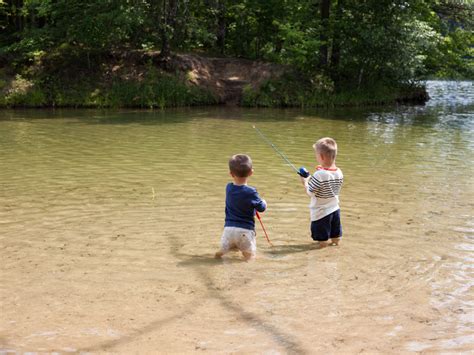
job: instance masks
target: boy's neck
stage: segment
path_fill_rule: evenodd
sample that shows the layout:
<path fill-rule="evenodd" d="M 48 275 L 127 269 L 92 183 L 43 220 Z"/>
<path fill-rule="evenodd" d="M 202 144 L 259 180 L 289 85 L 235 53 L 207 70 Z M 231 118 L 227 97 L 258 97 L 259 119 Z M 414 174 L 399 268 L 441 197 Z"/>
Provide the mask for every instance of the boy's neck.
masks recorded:
<path fill-rule="evenodd" d="M 336 164 L 335 160 L 332 162 L 321 162 L 320 166 L 326 169 L 336 169 Z"/>
<path fill-rule="evenodd" d="M 234 181 L 234 185 L 242 186 L 243 185 L 247 185 L 248 177 L 235 177 L 234 175 L 233 179 Z"/>

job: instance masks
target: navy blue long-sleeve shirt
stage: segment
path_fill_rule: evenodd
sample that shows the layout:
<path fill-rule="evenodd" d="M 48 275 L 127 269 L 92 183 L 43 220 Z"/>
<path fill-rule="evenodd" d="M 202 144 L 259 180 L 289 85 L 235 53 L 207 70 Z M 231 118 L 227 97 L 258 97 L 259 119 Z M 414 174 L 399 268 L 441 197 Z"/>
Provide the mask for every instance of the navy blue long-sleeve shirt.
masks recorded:
<path fill-rule="evenodd" d="M 247 185 L 236 185 L 230 182 L 226 187 L 225 227 L 237 227 L 251 230 L 255 230 L 255 222 L 254 218 L 255 214 L 255 210 L 262 212 L 266 210 L 266 202 L 260 198 L 255 188 Z"/>

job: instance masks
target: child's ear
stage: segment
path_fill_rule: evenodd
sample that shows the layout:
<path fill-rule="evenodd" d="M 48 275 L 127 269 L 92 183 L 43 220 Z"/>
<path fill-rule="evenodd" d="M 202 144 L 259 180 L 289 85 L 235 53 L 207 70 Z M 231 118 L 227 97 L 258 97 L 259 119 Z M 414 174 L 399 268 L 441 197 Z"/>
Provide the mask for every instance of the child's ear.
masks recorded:
<path fill-rule="evenodd" d="M 229 170 L 229 175 L 232 177 L 234 177 L 234 174 L 230 171 Z"/>
<path fill-rule="evenodd" d="M 254 169 L 252 168 L 248 176 L 249 176 L 253 175 Z"/>

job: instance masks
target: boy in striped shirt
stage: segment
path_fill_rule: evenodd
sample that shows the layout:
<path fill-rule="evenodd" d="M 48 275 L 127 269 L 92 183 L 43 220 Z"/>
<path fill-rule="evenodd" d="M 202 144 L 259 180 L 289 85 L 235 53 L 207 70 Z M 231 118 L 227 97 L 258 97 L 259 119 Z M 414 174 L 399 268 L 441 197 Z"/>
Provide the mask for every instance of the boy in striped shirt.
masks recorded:
<path fill-rule="evenodd" d="M 312 239 L 318 242 L 318 247 L 323 248 L 329 245 L 338 245 L 342 236 L 342 229 L 340 219 L 339 194 L 343 181 L 343 175 L 341 170 L 336 167 L 337 144 L 334 139 L 327 137 L 319 140 L 312 146 L 315 151 L 316 159 L 319 164 L 315 173 L 311 176 L 301 178 L 307 194 L 311 197 L 310 207 L 311 223 L 311 235 Z"/>

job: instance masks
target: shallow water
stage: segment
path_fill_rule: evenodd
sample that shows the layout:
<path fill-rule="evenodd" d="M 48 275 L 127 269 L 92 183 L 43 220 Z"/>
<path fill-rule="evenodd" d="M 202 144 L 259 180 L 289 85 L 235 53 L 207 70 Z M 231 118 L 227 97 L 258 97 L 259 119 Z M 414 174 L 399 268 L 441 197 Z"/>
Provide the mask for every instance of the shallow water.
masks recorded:
<path fill-rule="evenodd" d="M 11 351 L 112 352 L 192 352 L 283 353 L 362 352 L 395 353 L 412 351 L 431 352 L 473 352 L 473 214 L 474 90 L 472 82 L 427 82 L 432 99 L 426 106 L 325 110 L 274 110 L 201 108 L 154 111 L 36 110 L 0 111 L 0 354 Z M 308 200 L 296 174 L 252 129 L 254 123 L 298 166 L 315 167 L 311 145 L 323 135 L 336 138 L 339 148 L 337 163 L 346 176 L 340 199 L 344 234 L 342 246 L 316 250 L 310 249 Z M 255 172 L 250 181 L 270 205 L 262 217 L 274 246 L 270 248 L 257 224 L 258 260 L 245 264 L 236 253 L 219 262 L 213 259 L 223 225 L 228 156 L 241 152 L 252 155 Z"/>

